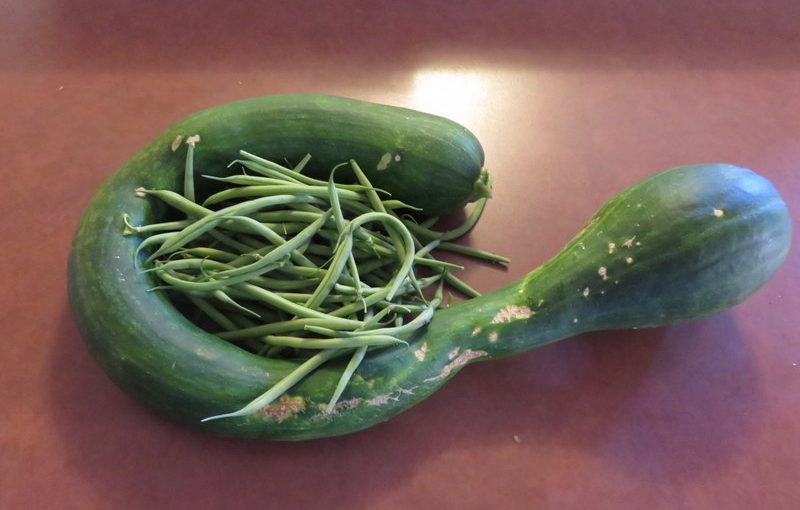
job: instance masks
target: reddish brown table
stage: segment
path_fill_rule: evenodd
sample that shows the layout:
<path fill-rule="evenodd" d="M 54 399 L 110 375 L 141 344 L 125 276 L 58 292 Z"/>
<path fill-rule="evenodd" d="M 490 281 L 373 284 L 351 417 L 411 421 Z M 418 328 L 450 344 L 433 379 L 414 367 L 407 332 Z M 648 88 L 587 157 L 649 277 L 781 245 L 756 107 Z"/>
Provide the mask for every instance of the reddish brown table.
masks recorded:
<path fill-rule="evenodd" d="M 557 252 L 607 198 L 643 177 L 670 167 L 693 162 L 723 161 L 751 167 L 772 180 L 794 212 L 800 210 L 800 29 L 800 4 L 791 1 L 551 2 L 311 2 L 48 2 L 32 0 L 0 6 L 0 96 L 3 199 L 0 206 L 2 272 L 0 374 L 0 508 L 120 509 L 157 508 L 459 508 L 800 509 L 800 359 L 797 249 L 769 285 L 735 309 L 709 319 L 661 329 L 587 334 L 506 360 L 471 366 L 432 398 L 386 424 L 346 437 L 293 444 L 219 439 L 184 430 L 148 413 L 111 384 L 87 354 L 70 316 L 65 293 L 65 260 L 74 226 L 91 195 L 108 174 L 166 126 L 193 111 L 243 97 L 284 92 L 322 92 L 408 106 L 452 117 L 468 126 L 482 139 L 495 180 L 495 196 L 470 242 L 511 256 L 507 271 L 477 264 L 463 276 L 483 291 L 518 278 Z"/>

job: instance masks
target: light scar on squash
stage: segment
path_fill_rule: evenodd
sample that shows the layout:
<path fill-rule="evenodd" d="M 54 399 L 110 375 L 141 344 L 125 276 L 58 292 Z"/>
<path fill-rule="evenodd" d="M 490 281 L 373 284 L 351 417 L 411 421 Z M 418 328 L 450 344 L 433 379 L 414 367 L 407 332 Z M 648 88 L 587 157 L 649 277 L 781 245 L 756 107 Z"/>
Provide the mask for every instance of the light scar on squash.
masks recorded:
<path fill-rule="evenodd" d="M 316 417 L 324 417 L 332 415 L 337 415 L 344 411 L 355 408 L 363 404 L 370 406 L 380 406 L 399 401 L 403 395 L 413 395 L 418 386 L 413 386 L 409 388 L 400 388 L 396 391 L 366 399 L 361 397 L 356 397 L 336 403 L 332 411 L 327 414 L 327 404 L 319 404 L 318 409 L 323 412 Z"/>
<path fill-rule="evenodd" d="M 425 358 L 428 350 L 428 346 L 427 342 L 424 342 L 420 347 L 420 348 L 414 351 L 414 355 L 419 362 L 424 361 Z"/>
<path fill-rule="evenodd" d="M 172 151 L 172 152 L 176 152 L 180 146 L 183 140 L 183 135 L 179 134 L 173 139 L 173 140 L 170 147 Z"/>
<path fill-rule="evenodd" d="M 389 165 L 392 161 L 396 162 L 400 162 L 402 158 L 400 154 L 397 154 L 392 157 L 391 153 L 387 152 L 388 153 L 383 154 L 376 167 L 379 171 L 387 169 Z"/>
<path fill-rule="evenodd" d="M 509 323 L 515 320 L 527 319 L 536 314 L 536 312 L 526 305 L 508 305 L 503 308 L 491 319 L 490 324 L 496 324 Z M 500 338 L 497 332 L 490 332 L 488 336 L 489 342 L 494 343 Z M 472 336 L 479 334 L 482 330 L 482 327 L 475 327 L 472 332 Z M 451 352 L 450 358 L 452 360 L 456 353 Z M 540 307 L 544 300 L 539 300 Z"/>
<path fill-rule="evenodd" d="M 275 421 L 279 423 L 294 415 L 304 412 L 306 408 L 305 398 L 301 396 L 290 397 L 284 393 L 277 402 L 269 405 L 257 412 L 264 418 Z"/>
<path fill-rule="evenodd" d="M 512 321 L 529 318 L 536 313 L 529 307 L 525 305 L 508 305 L 502 309 L 492 318 L 491 323 L 494 324 L 499 324 Z"/>
<path fill-rule="evenodd" d="M 392 155 L 388 152 L 383 154 L 376 167 L 376 169 L 380 171 L 385 170 L 387 169 L 392 160 Z"/>
<path fill-rule="evenodd" d="M 425 379 L 424 382 L 434 382 L 449 376 L 453 369 L 465 365 L 470 361 L 477 358 L 487 356 L 489 352 L 481 350 L 475 350 L 467 349 L 456 358 L 441 369 L 440 373 L 436 376 Z"/>

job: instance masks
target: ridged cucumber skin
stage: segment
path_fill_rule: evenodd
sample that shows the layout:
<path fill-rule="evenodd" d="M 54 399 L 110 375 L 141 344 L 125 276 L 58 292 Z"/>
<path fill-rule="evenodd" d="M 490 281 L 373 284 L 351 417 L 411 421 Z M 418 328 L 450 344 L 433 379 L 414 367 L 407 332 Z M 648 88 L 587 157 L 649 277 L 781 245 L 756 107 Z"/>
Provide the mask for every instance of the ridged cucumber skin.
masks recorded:
<path fill-rule="evenodd" d="M 409 341 L 411 345 L 392 348 L 368 357 L 361 365 L 332 414 L 324 408 L 341 374 L 341 363 L 324 366 L 291 390 L 287 397 L 254 415 L 201 423 L 203 417 L 237 409 L 283 377 L 295 366 L 293 362 L 264 359 L 244 352 L 190 324 L 160 293 L 147 291 L 154 283 L 134 268 L 131 254 L 139 240 L 121 236 L 123 211 L 139 221 L 152 213 L 147 201 L 136 197 L 132 191 L 143 184 L 139 159 L 136 171 L 118 172 L 93 200 L 76 235 L 69 263 L 69 293 L 75 319 L 91 351 L 110 377 L 138 400 L 172 420 L 213 434 L 281 440 L 299 440 L 350 433 L 378 424 L 423 400 L 469 363 L 506 356 L 591 330 L 657 326 L 707 316 L 740 302 L 764 284 L 784 261 L 790 245 L 791 229 L 787 208 L 771 183 L 749 170 L 729 165 L 709 164 L 676 168 L 644 180 L 610 200 L 561 253 L 520 280 L 481 297 L 437 311 L 430 324 Z M 175 186 L 175 175 L 160 184 Z"/>

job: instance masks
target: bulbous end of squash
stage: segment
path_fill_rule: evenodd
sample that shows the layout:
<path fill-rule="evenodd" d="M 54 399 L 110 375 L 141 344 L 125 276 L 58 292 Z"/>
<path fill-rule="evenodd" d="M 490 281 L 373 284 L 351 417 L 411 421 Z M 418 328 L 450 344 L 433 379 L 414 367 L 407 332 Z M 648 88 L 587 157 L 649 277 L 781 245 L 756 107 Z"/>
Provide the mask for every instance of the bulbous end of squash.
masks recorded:
<path fill-rule="evenodd" d="M 494 292 L 460 305 L 460 317 L 470 317 L 473 334 L 462 334 L 473 350 L 485 352 L 488 359 L 511 355 L 588 331 L 656 327 L 705 317 L 725 310 L 741 302 L 765 285 L 784 263 L 791 244 L 791 222 L 787 207 L 775 187 L 765 178 L 748 169 L 726 164 L 710 163 L 673 168 L 643 180 L 615 196 L 598 211 L 588 224 L 560 253 L 503 292 Z M 440 326 L 435 317 L 430 328 Z"/>

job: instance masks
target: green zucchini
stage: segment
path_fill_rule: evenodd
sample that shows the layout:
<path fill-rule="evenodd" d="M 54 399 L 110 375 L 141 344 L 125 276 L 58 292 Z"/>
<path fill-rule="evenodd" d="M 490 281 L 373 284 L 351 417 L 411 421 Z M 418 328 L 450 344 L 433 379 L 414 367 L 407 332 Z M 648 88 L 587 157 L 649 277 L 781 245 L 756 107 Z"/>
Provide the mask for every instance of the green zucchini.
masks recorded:
<path fill-rule="evenodd" d="M 112 380 L 149 407 L 175 421 L 218 435 L 294 440 L 346 434 L 380 423 L 424 399 L 470 362 L 500 358 L 590 330 L 658 326 L 710 315 L 740 302 L 764 284 L 785 260 L 792 230 L 785 205 L 769 181 L 744 168 L 720 164 L 695 165 L 668 170 L 640 182 L 609 201 L 561 253 L 517 282 L 478 298 L 437 311 L 432 321 L 409 341 L 409 346 L 398 346 L 366 356 L 332 413 L 325 409 L 347 359 L 322 366 L 276 402 L 253 415 L 203 422 L 202 418 L 241 407 L 293 370 L 298 363 L 254 356 L 199 329 L 178 312 L 161 293 L 147 291 L 154 284 L 150 276 L 137 271 L 131 256 L 137 241 L 122 235 L 122 213 L 150 221 L 161 212 L 133 194 L 138 186 L 178 188 L 183 164 L 164 155 L 163 145 L 184 128 L 164 134 L 115 174 L 91 203 L 76 234 L 69 263 L 69 295 L 75 319 L 91 351 Z M 206 146 L 215 144 L 214 129 L 199 130 Z M 328 142 L 307 137 L 305 150 L 314 151 Z M 244 130 L 237 135 L 247 143 L 250 134 Z"/>

